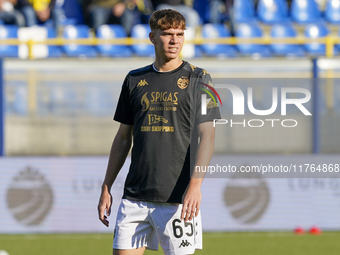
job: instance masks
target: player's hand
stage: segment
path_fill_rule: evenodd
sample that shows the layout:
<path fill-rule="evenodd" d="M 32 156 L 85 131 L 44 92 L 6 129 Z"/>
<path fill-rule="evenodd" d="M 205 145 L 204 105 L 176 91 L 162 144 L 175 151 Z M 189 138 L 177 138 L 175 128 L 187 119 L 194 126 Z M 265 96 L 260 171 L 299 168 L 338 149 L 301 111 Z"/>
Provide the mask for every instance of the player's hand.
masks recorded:
<path fill-rule="evenodd" d="M 184 220 L 185 222 L 190 221 L 192 220 L 194 216 L 197 217 L 200 209 L 200 205 L 202 196 L 201 193 L 201 189 L 199 185 L 190 185 L 184 199 L 183 206 L 181 214 L 181 220 L 185 219 Z"/>
<path fill-rule="evenodd" d="M 109 226 L 109 222 L 107 219 L 108 215 L 109 217 L 111 213 L 112 197 L 107 188 L 103 188 L 102 191 L 99 202 L 98 207 L 98 213 L 100 221 L 106 226 L 108 227 Z M 105 214 L 106 211 L 106 216 Z"/>

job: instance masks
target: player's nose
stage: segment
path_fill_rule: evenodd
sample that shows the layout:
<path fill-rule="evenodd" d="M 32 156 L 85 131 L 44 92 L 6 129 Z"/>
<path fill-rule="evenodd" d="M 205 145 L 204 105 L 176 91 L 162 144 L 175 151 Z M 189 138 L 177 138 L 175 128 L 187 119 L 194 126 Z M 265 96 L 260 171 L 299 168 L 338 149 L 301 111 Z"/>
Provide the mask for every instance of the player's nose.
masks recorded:
<path fill-rule="evenodd" d="M 171 41 L 170 42 L 174 44 L 177 44 L 178 42 L 178 36 L 176 35 L 174 35 L 171 37 Z"/>

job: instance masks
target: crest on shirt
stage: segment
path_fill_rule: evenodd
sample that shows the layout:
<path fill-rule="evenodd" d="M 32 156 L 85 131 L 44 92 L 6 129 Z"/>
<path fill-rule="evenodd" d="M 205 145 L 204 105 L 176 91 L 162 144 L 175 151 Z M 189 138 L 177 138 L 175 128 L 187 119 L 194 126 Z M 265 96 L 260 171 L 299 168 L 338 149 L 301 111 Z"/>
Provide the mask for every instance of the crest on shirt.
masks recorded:
<path fill-rule="evenodd" d="M 189 83 L 189 79 L 187 77 L 183 76 L 182 77 L 178 79 L 177 84 L 180 89 L 184 89 L 188 87 Z"/>
<path fill-rule="evenodd" d="M 141 79 L 139 83 L 138 82 L 137 87 L 142 87 L 146 85 L 148 85 L 148 84 L 145 79 Z"/>

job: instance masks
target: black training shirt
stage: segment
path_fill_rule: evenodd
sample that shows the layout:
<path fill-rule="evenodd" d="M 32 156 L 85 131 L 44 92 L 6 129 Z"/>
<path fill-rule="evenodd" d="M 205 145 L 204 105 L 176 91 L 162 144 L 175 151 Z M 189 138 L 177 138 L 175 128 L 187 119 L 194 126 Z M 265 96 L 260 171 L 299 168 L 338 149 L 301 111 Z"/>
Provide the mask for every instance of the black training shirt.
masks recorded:
<path fill-rule="evenodd" d="M 190 173 L 193 169 L 195 161 L 198 143 L 197 124 L 221 118 L 218 107 L 207 93 L 207 115 L 201 115 L 201 95 L 206 93 L 203 89 L 208 90 L 210 94 L 215 96 L 207 85 L 212 86 L 211 76 L 205 70 L 191 65 L 187 62 L 183 61 L 182 65 L 170 72 L 158 72 L 151 65 L 132 71 L 126 76 L 121 92 L 114 119 L 122 124 L 133 125 L 133 144 L 130 169 L 125 184 L 123 198 L 134 200 L 154 202 L 182 203 L 190 180 Z"/>

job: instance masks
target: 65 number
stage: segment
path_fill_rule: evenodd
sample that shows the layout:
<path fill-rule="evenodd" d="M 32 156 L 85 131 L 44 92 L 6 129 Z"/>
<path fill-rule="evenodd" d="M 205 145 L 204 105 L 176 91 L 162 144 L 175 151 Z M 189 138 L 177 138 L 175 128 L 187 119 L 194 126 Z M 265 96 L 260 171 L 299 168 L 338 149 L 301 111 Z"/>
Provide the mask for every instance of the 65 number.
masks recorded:
<path fill-rule="evenodd" d="M 174 219 L 172 223 L 173 231 L 174 235 L 176 238 L 180 238 L 182 237 L 184 232 L 182 226 L 180 225 L 181 221 L 182 220 L 176 219 Z M 184 224 L 185 228 L 189 226 L 190 226 L 190 232 L 186 232 L 185 234 L 190 237 L 191 236 L 192 236 L 194 232 L 193 225 L 192 223 L 188 222 L 184 222 Z"/>

